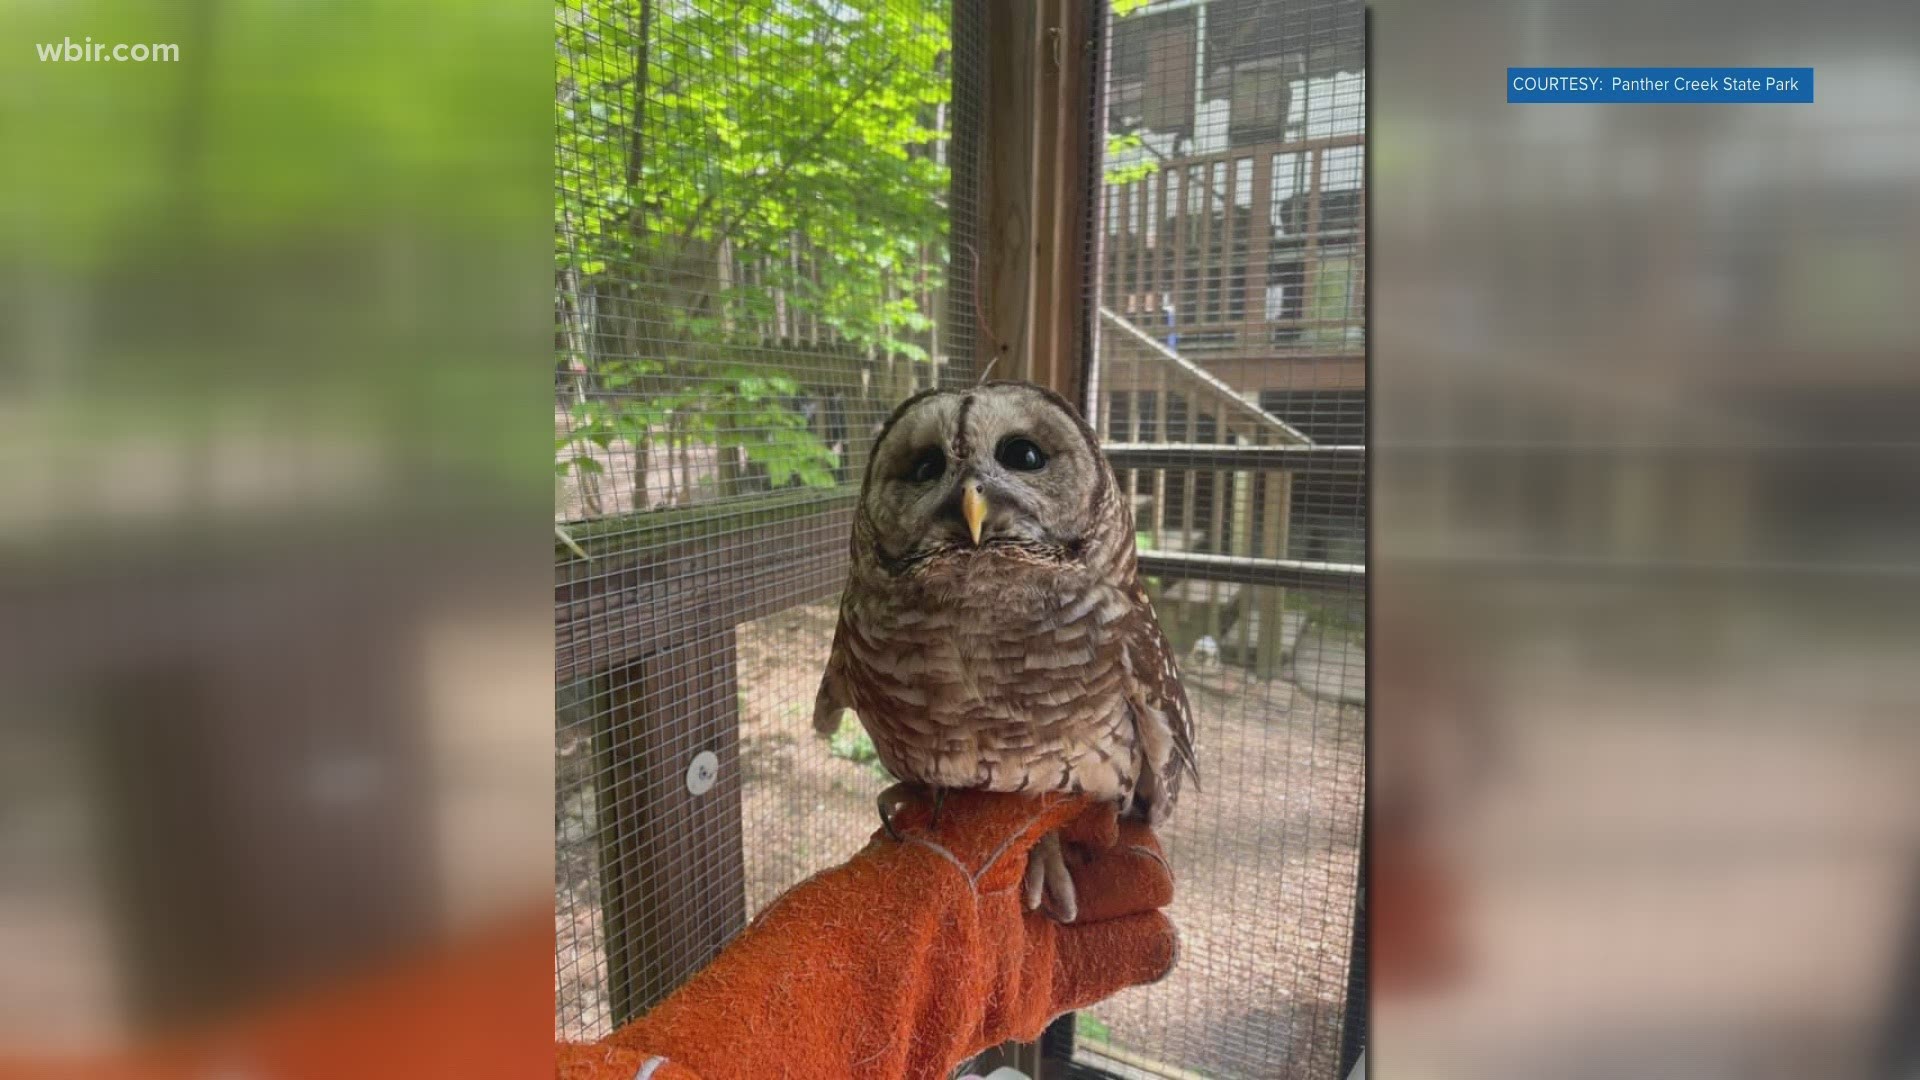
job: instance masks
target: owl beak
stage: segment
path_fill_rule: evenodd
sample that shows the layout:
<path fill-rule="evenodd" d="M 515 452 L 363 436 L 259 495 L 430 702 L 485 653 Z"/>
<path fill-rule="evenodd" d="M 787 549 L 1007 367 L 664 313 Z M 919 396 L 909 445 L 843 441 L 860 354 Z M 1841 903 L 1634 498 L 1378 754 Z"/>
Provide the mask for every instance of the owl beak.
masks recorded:
<path fill-rule="evenodd" d="M 967 481 L 963 488 L 961 500 L 961 511 L 970 532 L 973 543 L 977 548 L 981 541 L 981 532 L 987 513 L 987 503 L 984 497 L 982 486 L 978 481 Z"/>

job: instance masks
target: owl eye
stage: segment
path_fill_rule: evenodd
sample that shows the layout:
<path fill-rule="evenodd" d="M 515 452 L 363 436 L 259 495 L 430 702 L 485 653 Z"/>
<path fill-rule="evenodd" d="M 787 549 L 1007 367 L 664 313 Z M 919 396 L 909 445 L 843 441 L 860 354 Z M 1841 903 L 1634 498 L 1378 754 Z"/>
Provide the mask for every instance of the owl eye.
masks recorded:
<path fill-rule="evenodd" d="M 996 451 L 995 458 L 1003 466 L 1014 471 L 1036 471 L 1044 467 L 1048 459 L 1044 452 L 1032 440 L 1022 437 L 1011 437 L 1002 441 Z"/>
<path fill-rule="evenodd" d="M 920 484 L 931 482 L 944 474 L 946 467 L 945 453 L 938 447 L 929 447 L 916 457 L 910 467 L 906 478 L 913 483 Z"/>

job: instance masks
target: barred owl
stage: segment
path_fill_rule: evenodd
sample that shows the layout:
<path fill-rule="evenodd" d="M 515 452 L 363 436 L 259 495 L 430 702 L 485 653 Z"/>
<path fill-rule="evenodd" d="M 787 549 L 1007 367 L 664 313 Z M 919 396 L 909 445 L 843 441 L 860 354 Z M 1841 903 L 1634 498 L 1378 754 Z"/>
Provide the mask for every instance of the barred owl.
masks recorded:
<path fill-rule="evenodd" d="M 880 759 L 896 778 L 940 793 L 950 789 L 1079 793 L 1112 800 L 1122 810 L 1156 823 L 1164 820 L 1195 763 L 1190 707 L 1170 650 L 1137 575 L 1131 508 L 1087 425 L 1062 397 L 1032 384 L 999 381 L 963 390 L 927 391 L 904 402 L 884 425 L 871 455 L 853 524 L 850 575 L 814 715 L 816 729 L 829 734 L 850 707 L 870 734 Z M 1056 837 L 1038 847 L 1026 881 L 1025 903 L 1071 922 L 1077 908 Z M 898 791 L 881 796 L 883 823 Z"/>

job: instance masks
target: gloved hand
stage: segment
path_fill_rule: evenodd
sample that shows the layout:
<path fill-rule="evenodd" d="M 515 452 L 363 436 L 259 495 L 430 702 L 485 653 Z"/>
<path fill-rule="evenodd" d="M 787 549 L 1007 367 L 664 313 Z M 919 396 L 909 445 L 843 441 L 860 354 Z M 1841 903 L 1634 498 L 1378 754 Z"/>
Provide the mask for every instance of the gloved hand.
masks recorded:
<path fill-rule="evenodd" d="M 1176 960 L 1177 933 L 1161 909 L 1171 900 L 1173 881 L 1156 839 L 1143 824 L 1116 821 L 1112 806 L 1072 797 L 959 792 L 949 795 L 934 826 L 929 806 L 909 805 L 894 818 L 901 842 L 880 833 L 849 862 L 806 881 L 777 900 L 709 966 L 648 1014 L 596 1044 L 558 1046 L 558 1075 L 566 1080 L 662 1080 L 944 1078 L 967 1057 L 1009 1039 L 1032 1040 L 1057 1015 L 1164 976 Z M 1023 907 L 1021 883 L 1032 846 L 1055 829 L 1064 829 L 1068 862 L 1080 902 L 1077 921 L 1067 926 Z"/>

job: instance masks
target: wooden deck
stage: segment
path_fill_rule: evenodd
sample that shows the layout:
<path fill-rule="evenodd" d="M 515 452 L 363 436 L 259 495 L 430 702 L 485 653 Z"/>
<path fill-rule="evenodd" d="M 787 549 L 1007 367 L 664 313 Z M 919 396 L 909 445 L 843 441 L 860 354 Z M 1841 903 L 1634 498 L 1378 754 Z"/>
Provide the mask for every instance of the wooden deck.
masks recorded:
<path fill-rule="evenodd" d="M 1121 317 L 1223 377 L 1239 391 L 1310 388 L 1298 375 L 1328 369 L 1345 389 L 1363 385 L 1364 358 L 1366 221 L 1363 136 L 1349 135 L 1231 148 L 1218 153 L 1169 160 L 1143 179 L 1105 186 L 1104 303 Z"/>

